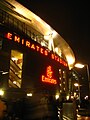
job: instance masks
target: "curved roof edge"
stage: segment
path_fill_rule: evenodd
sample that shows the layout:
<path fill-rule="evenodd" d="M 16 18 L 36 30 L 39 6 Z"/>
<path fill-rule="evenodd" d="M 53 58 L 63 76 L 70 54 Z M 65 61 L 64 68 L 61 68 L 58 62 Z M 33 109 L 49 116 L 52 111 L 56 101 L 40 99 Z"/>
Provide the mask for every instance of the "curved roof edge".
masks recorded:
<path fill-rule="evenodd" d="M 19 19 L 25 19 L 24 22 L 25 22 L 30 26 L 35 29 L 43 35 L 46 36 L 52 35 L 53 40 L 54 44 L 54 46 L 60 48 L 62 52 L 66 58 L 67 61 L 70 69 L 72 68 L 75 62 L 75 57 L 73 52 L 69 45 L 56 31 L 49 25 L 43 20 L 38 16 L 22 5 L 16 1 L 14 0 L 6 0 L 6 6 L 7 6 L 11 9 L 12 9 L 21 15 L 25 17 Z"/>

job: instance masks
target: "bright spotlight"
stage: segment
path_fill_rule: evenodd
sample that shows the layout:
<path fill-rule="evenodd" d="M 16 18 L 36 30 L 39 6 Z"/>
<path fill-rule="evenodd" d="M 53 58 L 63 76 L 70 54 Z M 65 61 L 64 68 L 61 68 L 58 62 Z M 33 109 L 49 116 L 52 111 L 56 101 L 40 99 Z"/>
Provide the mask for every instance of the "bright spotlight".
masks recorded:
<path fill-rule="evenodd" d="M 4 92 L 1 88 L 0 90 L 0 96 L 3 96 L 4 94 Z"/>

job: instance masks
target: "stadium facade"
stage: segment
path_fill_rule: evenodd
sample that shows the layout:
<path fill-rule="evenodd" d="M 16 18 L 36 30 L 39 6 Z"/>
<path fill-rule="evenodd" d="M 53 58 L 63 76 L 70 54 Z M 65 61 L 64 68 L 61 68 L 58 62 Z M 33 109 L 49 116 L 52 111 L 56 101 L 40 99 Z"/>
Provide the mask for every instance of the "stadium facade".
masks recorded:
<path fill-rule="evenodd" d="M 5 98 L 12 99 L 29 97 L 32 96 L 32 97 L 39 96 L 39 100 L 41 100 L 43 95 L 44 96 L 49 96 L 49 95 L 54 97 L 58 95 L 61 97 L 65 98 L 69 91 L 68 75 L 69 71 L 72 67 L 75 61 L 74 53 L 68 44 L 55 30 L 39 17 L 19 3 L 14 0 L 4 0 L 6 1 L 1 0 L 0 3 L 0 77 L 1 75 L 0 82 L 0 86 L 5 92 Z M 37 98 L 33 100 L 37 100 Z"/>

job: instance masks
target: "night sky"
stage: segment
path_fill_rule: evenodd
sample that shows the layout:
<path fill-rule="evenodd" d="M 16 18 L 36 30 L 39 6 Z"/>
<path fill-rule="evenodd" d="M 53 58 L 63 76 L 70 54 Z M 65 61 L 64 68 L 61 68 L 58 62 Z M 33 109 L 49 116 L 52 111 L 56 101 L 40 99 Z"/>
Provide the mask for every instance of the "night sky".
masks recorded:
<path fill-rule="evenodd" d="M 16 0 L 21 3 L 33 12 L 40 17 L 55 30 L 61 35 L 70 46 L 74 53 L 76 58 L 76 62 L 80 62 L 84 64 L 90 64 L 90 53 L 89 32 L 89 1 L 87 0 L 84 1 L 80 0 Z"/>

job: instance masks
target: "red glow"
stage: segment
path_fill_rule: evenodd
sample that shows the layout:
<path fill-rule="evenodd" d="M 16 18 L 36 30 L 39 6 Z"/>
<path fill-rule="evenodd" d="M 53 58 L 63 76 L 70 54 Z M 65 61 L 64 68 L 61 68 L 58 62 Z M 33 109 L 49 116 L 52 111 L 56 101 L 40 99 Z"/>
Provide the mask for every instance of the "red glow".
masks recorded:
<path fill-rule="evenodd" d="M 36 46 L 36 51 L 39 51 L 40 47 L 38 46 Z"/>
<path fill-rule="evenodd" d="M 51 77 L 53 77 L 52 74 L 53 76 L 53 72 L 50 65 L 49 67 L 48 65 L 46 72 L 46 76 L 44 75 L 42 75 L 42 82 L 45 82 L 53 84 L 57 84 L 57 81 Z"/>
<path fill-rule="evenodd" d="M 26 46 L 30 48 L 30 42 L 28 41 L 26 41 Z"/>
<path fill-rule="evenodd" d="M 14 40 L 16 42 L 20 43 L 20 37 L 19 37 L 15 35 Z"/>
<path fill-rule="evenodd" d="M 59 56 L 57 59 L 58 63 L 59 61 Z"/>
<path fill-rule="evenodd" d="M 52 78 L 52 75 L 53 73 L 51 69 L 51 66 L 47 67 L 47 73 L 46 73 L 48 78 Z"/>
<path fill-rule="evenodd" d="M 10 40 L 12 40 L 12 34 L 11 33 L 7 33 L 6 37 Z"/>
<path fill-rule="evenodd" d="M 51 58 L 54 59 L 54 54 L 51 54 Z"/>
<path fill-rule="evenodd" d="M 45 54 L 43 55 L 47 56 L 48 55 L 48 51 L 46 50 L 45 49 Z"/>
<path fill-rule="evenodd" d="M 35 50 L 35 45 L 33 43 L 31 46 L 32 47 L 30 48 Z"/>
<path fill-rule="evenodd" d="M 34 44 L 28 40 L 22 39 L 16 35 L 13 34 L 8 32 L 6 35 L 6 38 L 10 39 L 8 40 L 13 40 L 18 43 L 22 43 L 20 44 L 24 45 L 30 49 L 32 49 L 36 51 L 41 53 L 42 54 L 46 56 L 48 56 L 49 54 L 48 50 L 47 50 L 43 48 L 38 46 L 39 45 Z M 57 55 L 53 53 L 51 54 L 50 54 L 50 58 L 61 64 L 62 64 L 67 67 L 68 66 L 67 62 L 62 59 Z"/>
<path fill-rule="evenodd" d="M 44 49 L 42 47 L 40 50 L 41 55 L 42 54 L 43 54 Z"/>
<path fill-rule="evenodd" d="M 24 45 L 24 39 L 22 39 L 22 45 Z"/>

